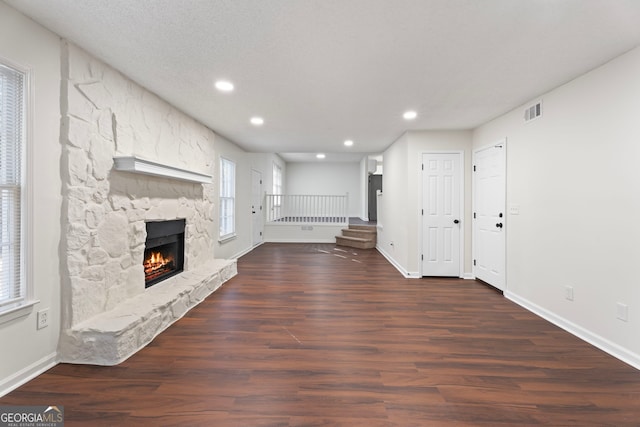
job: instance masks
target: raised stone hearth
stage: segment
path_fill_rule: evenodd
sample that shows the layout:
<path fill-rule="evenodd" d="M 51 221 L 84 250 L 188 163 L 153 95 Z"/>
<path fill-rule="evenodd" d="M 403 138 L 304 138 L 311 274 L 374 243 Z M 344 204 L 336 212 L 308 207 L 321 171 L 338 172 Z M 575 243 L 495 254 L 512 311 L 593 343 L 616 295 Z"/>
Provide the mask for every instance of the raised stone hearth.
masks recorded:
<path fill-rule="evenodd" d="M 63 200 L 62 227 L 62 328 L 58 355 L 63 362 L 109 365 L 119 363 L 141 348 L 236 273 L 236 260 L 215 260 L 213 249 L 216 237 L 215 186 L 211 180 L 214 170 L 214 133 L 210 130 L 72 44 L 65 42 L 62 75 L 62 124 L 61 128 Z M 143 264 L 147 221 L 184 220 L 184 271 L 145 290 Z M 155 166 L 151 176 L 132 169 L 114 167 L 114 158 L 147 159 L 146 165 L 163 165 L 161 169 L 180 173 L 159 176 Z"/>
<path fill-rule="evenodd" d="M 237 273 L 235 261 L 215 260 L 203 268 L 186 272 L 168 279 L 150 288 L 144 293 L 126 301 L 113 310 L 101 314 L 74 326 L 70 334 L 64 335 L 65 362 L 105 365 L 114 365 L 123 361 L 150 342 L 156 336 L 185 314 L 190 309 L 199 303 Z"/>

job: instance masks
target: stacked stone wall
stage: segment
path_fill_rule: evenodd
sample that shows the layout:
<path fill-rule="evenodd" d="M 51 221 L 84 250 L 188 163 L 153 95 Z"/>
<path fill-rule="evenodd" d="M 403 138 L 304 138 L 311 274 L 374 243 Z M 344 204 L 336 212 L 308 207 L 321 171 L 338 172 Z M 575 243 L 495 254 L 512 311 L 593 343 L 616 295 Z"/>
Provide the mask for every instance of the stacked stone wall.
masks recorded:
<path fill-rule="evenodd" d="M 213 175 L 215 133 L 76 46 L 65 42 L 63 49 L 61 142 L 63 146 L 62 163 L 63 185 L 62 240 L 63 334 L 82 322 L 114 309 L 124 302 L 145 292 L 142 260 L 146 235 L 145 221 L 185 218 L 185 271 L 198 268 L 213 259 L 214 219 L 214 184 L 200 184 L 113 170 L 114 156 L 134 156 L 183 169 Z"/>

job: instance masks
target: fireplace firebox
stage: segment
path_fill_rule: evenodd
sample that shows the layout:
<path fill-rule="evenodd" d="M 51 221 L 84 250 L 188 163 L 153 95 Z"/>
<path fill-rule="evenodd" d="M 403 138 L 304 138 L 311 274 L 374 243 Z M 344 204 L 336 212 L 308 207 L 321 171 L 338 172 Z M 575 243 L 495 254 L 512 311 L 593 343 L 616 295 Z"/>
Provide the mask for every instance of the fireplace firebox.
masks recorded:
<path fill-rule="evenodd" d="M 143 262 L 145 277 L 145 289 L 162 281 L 183 271 L 184 263 L 184 241 L 185 219 L 168 221 L 150 222 L 146 223 L 147 238 L 146 238 Z"/>

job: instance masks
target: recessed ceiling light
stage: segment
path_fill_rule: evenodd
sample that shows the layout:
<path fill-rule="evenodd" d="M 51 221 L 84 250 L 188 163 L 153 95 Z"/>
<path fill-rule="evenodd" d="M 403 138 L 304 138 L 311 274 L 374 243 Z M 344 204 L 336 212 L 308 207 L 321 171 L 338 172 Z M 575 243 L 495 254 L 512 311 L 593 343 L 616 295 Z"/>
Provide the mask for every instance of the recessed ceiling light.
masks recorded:
<path fill-rule="evenodd" d="M 417 112 L 415 111 L 407 111 L 403 114 L 403 118 L 406 120 L 412 120 L 416 118 L 417 116 Z"/>
<path fill-rule="evenodd" d="M 215 87 L 220 91 L 225 92 L 229 92 L 233 91 L 234 87 L 234 86 L 231 82 L 224 80 L 219 80 L 215 82 Z"/>
<path fill-rule="evenodd" d="M 345 140 L 344 143 L 344 145 L 348 147 L 353 146 L 354 142 L 351 140 Z"/>
<path fill-rule="evenodd" d="M 251 124 L 255 125 L 256 126 L 260 126 L 264 124 L 264 119 L 260 117 L 252 117 L 250 120 Z"/>
<path fill-rule="evenodd" d="M 326 155 L 322 153 L 318 153 L 317 155 L 316 153 L 316 158 L 319 159 L 323 159 L 327 156 Z"/>

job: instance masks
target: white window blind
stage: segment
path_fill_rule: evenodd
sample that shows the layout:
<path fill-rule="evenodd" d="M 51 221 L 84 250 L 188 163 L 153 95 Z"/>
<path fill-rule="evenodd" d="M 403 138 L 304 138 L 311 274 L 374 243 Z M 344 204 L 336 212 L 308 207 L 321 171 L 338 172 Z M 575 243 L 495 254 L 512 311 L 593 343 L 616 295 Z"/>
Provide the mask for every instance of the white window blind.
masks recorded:
<path fill-rule="evenodd" d="M 235 163 L 227 159 L 220 158 L 220 191 L 219 234 L 220 240 L 235 235 Z"/>
<path fill-rule="evenodd" d="M 24 143 L 25 80 L 25 75 L 21 72 L 0 64 L 0 222 L 0 312 L 14 307 L 22 302 L 25 296 L 25 287 L 21 280 L 22 276 L 21 261 L 21 209 L 22 187 L 22 155 Z"/>

